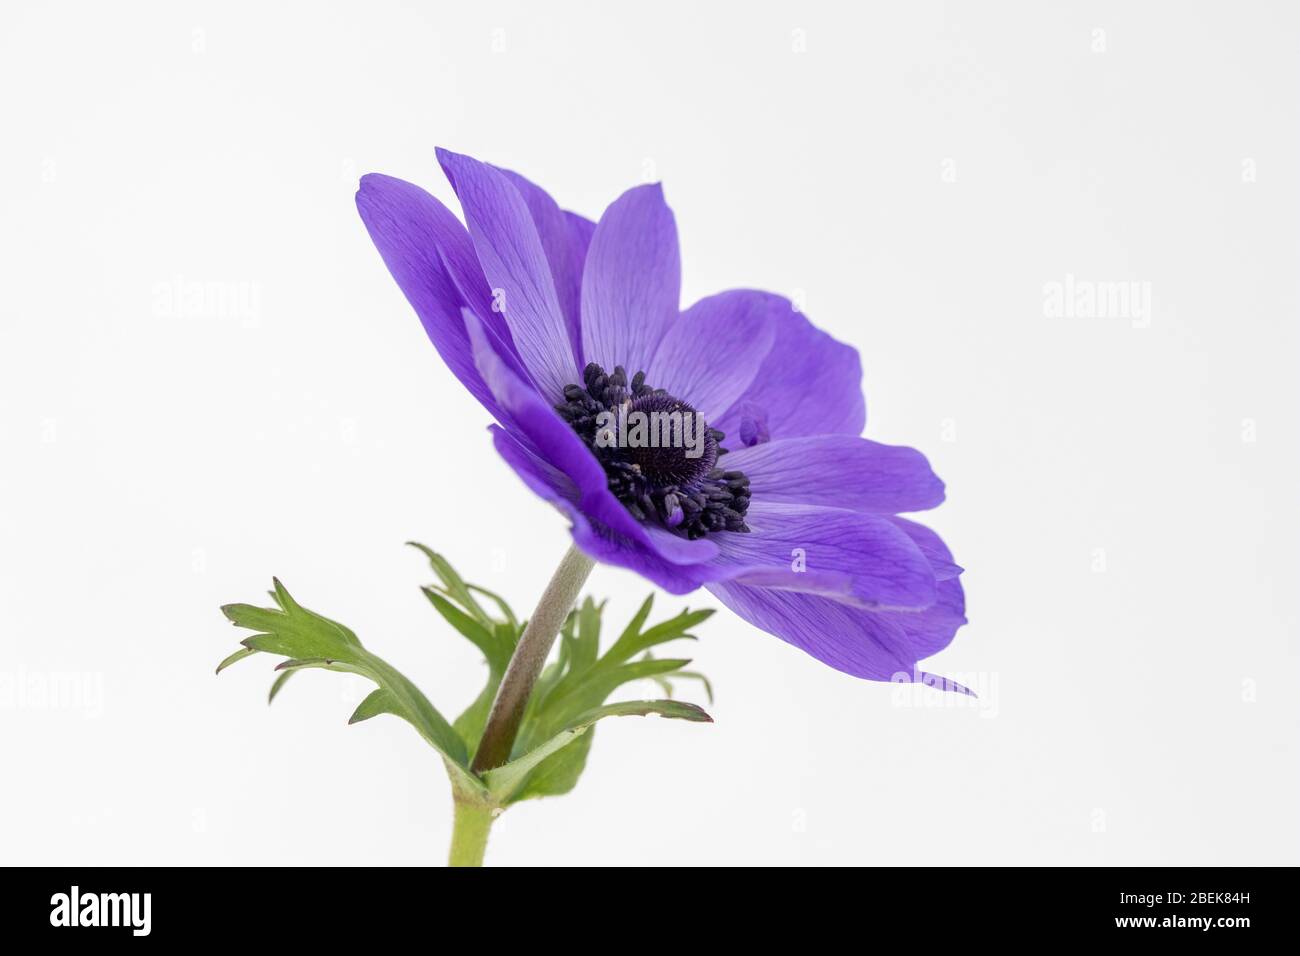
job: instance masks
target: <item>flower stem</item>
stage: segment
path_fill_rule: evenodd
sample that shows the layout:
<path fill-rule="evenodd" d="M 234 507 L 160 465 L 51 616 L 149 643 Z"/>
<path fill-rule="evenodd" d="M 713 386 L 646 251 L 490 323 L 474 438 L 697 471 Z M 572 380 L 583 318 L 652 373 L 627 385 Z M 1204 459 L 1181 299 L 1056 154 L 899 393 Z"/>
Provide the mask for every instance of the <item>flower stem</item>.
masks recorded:
<path fill-rule="evenodd" d="M 449 857 L 449 867 L 478 867 L 482 865 L 491 825 L 493 821 L 492 808 L 485 804 L 472 801 L 456 799 L 454 805 L 453 833 Z"/>
<path fill-rule="evenodd" d="M 575 547 L 570 547 L 554 574 L 524 630 L 500 684 L 471 767 L 475 773 L 483 773 L 508 762 L 531 692 L 557 636 L 595 562 Z"/>

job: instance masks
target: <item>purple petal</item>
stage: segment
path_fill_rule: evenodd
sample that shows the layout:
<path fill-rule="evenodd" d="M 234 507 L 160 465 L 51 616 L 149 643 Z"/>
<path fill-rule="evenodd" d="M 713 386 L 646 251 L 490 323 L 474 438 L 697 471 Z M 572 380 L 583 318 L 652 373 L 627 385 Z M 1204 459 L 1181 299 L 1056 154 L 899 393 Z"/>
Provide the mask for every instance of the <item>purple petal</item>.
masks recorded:
<path fill-rule="evenodd" d="M 921 453 L 909 447 L 887 445 L 848 435 L 821 435 L 782 439 L 747 447 L 733 448 L 724 460 L 724 467 L 746 472 L 755 500 L 778 502 L 800 502 L 884 514 L 924 510 L 935 507 L 944 500 L 944 486 Z"/>
<path fill-rule="evenodd" d="M 585 261 L 596 226 L 596 223 L 577 213 L 565 210 L 565 215 L 569 225 L 571 248 L 575 254 L 579 257 L 581 264 L 585 266 Z M 581 280 L 581 274 L 579 280 L 579 301 L 580 303 Z"/>
<path fill-rule="evenodd" d="M 583 367 L 580 315 L 581 282 L 586 253 L 595 224 L 575 214 L 563 212 L 548 193 L 518 173 L 495 166 L 517 189 L 527 205 L 549 265 L 557 298 L 565 323 L 569 342 L 578 368 Z"/>
<path fill-rule="evenodd" d="M 745 292 L 725 292 L 703 299 L 692 306 L 667 330 L 647 370 L 647 382 L 689 403 L 710 421 L 729 409 L 751 384 L 771 349 L 775 337 L 774 324 L 769 310 Z"/>
<path fill-rule="evenodd" d="M 936 579 L 936 601 L 929 609 L 913 612 L 892 612 L 895 621 L 905 629 L 921 657 L 933 655 L 948 646 L 961 626 L 966 625 L 964 591 L 958 577 L 963 571 L 953 560 L 951 552 L 939 536 L 929 528 L 910 520 L 894 517 L 892 521 L 914 541 L 934 570 Z"/>
<path fill-rule="evenodd" d="M 491 426 L 493 441 L 499 453 L 531 490 L 553 505 L 570 520 L 574 543 L 589 556 L 601 562 L 633 570 L 671 593 L 681 594 L 693 591 L 701 585 L 702 566 L 674 563 L 595 522 L 579 507 L 580 491 L 566 474 L 545 462 L 502 428 Z"/>
<path fill-rule="evenodd" d="M 584 361 L 602 364 L 608 371 L 621 364 L 630 375 L 647 367 L 661 339 L 678 317 L 680 290 L 680 264 L 675 221 L 664 200 L 660 185 L 639 186 L 627 191 L 606 209 L 592 237 L 583 275 L 581 302 Z"/>
<path fill-rule="evenodd" d="M 876 680 L 911 679 L 918 656 L 905 630 L 890 617 L 861 609 L 818 595 L 753 587 L 732 582 L 707 584 L 709 591 L 746 621 L 801 649 L 829 666 L 854 676 Z"/>
<path fill-rule="evenodd" d="M 578 380 L 578 367 L 546 253 L 526 201 L 508 177 L 496 169 L 472 158 L 438 149 L 438 157 L 461 203 L 483 273 L 494 293 L 493 309 L 502 313 L 519 356 L 538 387 L 557 401 L 565 385 Z"/>
<path fill-rule="evenodd" d="M 865 405 L 861 388 L 861 367 L 857 352 L 814 327 L 786 298 L 758 291 L 744 291 L 776 319 L 776 341 L 750 387 L 731 410 L 711 424 L 730 435 L 738 434 L 746 411 L 761 410 L 772 439 L 821 434 L 860 434 L 866 422 Z"/>
<path fill-rule="evenodd" d="M 715 564 L 727 570 L 725 576 L 740 583 L 830 594 L 868 609 L 923 609 L 936 601 L 935 577 L 928 561 L 909 536 L 887 517 L 831 508 L 772 503 L 755 500 L 745 517 L 752 533 L 715 535 L 720 554 Z"/>
<path fill-rule="evenodd" d="M 486 297 L 486 289 L 469 236 L 454 215 L 434 197 L 411 183 L 383 175 L 371 174 L 363 177 L 355 199 L 360 215 L 387 267 L 419 317 L 431 341 L 449 368 L 473 395 L 499 418 L 498 406 L 475 367 L 460 310 L 467 304 L 476 307 L 475 296 Z"/>
<path fill-rule="evenodd" d="M 936 589 L 937 597 L 934 605 L 922 611 L 912 611 L 884 612 L 885 615 L 904 629 L 920 657 L 924 658 L 937 653 L 949 645 L 960 627 L 966 624 L 964 593 L 960 580 L 956 577 L 938 582 Z"/>
<path fill-rule="evenodd" d="M 936 580 L 942 581 L 954 578 L 961 574 L 963 569 L 955 563 L 951 552 L 938 534 L 925 526 L 910 520 L 895 516 L 891 519 L 915 542 L 930 563 L 935 572 Z"/>

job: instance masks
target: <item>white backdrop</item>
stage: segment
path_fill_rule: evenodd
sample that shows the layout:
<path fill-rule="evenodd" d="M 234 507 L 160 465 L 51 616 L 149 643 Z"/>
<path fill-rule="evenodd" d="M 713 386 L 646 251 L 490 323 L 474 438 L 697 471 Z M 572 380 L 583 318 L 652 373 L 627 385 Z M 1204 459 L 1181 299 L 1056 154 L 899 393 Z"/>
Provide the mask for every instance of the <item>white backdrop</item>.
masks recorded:
<path fill-rule="evenodd" d="M 430 863 L 445 858 L 451 807 L 442 767 L 409 727 L 389 718 L 346 727 L 361 688 L 338 674 L 308 673 L 268 709 L 269 659 L 211 673 L 239 637 L 217 606 L 258 599 L 276 573 L 303 603 L 348 624 L 452 713 L 478 689 L 482 664 L 417 591 L 432 575 L 403 540 L 423 539 L 527 611 L 567 544 L 563 520 L 530 495 L 490 448 L 485 414 L 444 368 L 370 242 L 352 204 L 358 175 L 379 170 L 453 198 L 432 157 L 439 144 L 517 169 L 591 217 L 628 185 L 661 178 L 681 229 L 685 300 L 740 285 L 800 296 L 811 319 L 863 353 L 871 438 L 921 447 L 949 486 L 948 503 L 928 517 L 965 565 L 970 624 L 929 669 L 976 683 L 979 704 L 852 680 L 721 612 L 702 629 L 695 662 L 716 681 L 715 725 L 629 719 L 602 724 L 588 772 L 574 795 L 512 808 L 494 830 L 489 863 L 1297 863 L 1297 489 L 1300 15 L 1291 3 L 897 4 L 158 3 L 133 7 L 6 3 L 0 18 L 0 764 L 0 863 Z M 650 586 L 627 572 L 598 568 L 590 583 L 620 626 Z M 1085 300 L 1102 282 L 1134 292 L 1116 316 Z M 659 613 L 713 601 L 660 597 Z"/>

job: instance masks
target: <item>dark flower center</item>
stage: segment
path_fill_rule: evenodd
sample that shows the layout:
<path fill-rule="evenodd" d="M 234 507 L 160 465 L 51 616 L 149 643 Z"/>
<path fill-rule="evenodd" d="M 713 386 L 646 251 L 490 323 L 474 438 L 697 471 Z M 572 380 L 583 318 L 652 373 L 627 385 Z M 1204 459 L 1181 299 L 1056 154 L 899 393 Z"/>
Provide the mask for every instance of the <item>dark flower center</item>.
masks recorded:
<path fill-rule="evenodd" d="M 745 519 L 750 499 L 749 482 L 743 472 L 724 470 L 716 465 L 727 449 L 720 444 L 726 435 L 708 426 L 702 415 L 686 402 L 645 383 L 645 372 L 635 373 L 630 382 L 622 365 L 609 374 L 598 364 L 589 363 L 583 371 L 584 385 L 570 384 L 564 388 L 564 401 L 555 407 L 603 465 L 611 490 L 639 521 L 656 520 L 682 536 L 695 539 L 717 531 L 749 532 Z"/>

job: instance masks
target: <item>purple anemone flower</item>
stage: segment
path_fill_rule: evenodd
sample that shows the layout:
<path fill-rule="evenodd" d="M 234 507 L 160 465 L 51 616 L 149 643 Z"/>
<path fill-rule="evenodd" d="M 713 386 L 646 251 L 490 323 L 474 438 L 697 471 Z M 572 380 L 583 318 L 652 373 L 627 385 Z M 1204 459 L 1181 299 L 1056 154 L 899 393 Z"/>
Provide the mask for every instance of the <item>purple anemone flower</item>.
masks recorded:
<path fill-rule="evenodd" d="M 918 450 L 868 441 L 857 351 L 817 329 L 786 298 L 755 290 L 727 290 L 680 310 L 680 261 L 675 220 L 657 183 L 628 189 L 595 222 L 561 209 L 544 190 L 515 173 L 440 149 L 437 156 L 463 208 L 465 226 L 438 200 L 411 183 L 378 174 L 363 176 L 357 196 L 360 215 L 386 264 L 448 367 L 498 422 L 489 427 L 497 450 L 528 487 L 567 516 L 576 546 L 595 560 L 632 569 L 673 594 L 706 587 L 739 616 L 841 671 L 866 679 L 938 681 L 917 669 L 917 661 L 946 647 L 965 620 L 960 571 L 938 534 L 898 514 L 933 508 L 944 499 L 944 487 Z M 682 441 L 655 446 L 618 440 L 615 429 L 633 413 L 677 412 L 706 424 L 692 445 Z"/>

